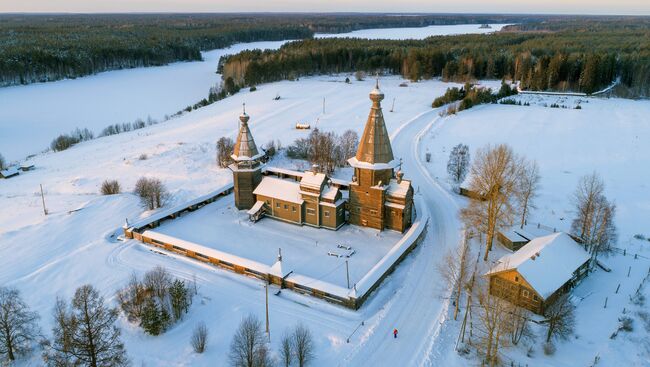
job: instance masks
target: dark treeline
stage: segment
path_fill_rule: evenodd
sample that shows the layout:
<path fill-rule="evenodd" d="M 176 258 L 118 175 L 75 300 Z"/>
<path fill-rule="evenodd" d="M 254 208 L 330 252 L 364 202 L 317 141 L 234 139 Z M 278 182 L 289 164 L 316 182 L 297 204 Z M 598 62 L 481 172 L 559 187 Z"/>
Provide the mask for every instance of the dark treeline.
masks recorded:
<path fill-rule="evenodd" d="M 363 14 L 352 13 L 348 14 L 137 14 L 69 15 L 0 15 L 0 86 L 13 85 L 78 77 L 108 70 L 146 66 L 157 66 L 176 61 L 201 60 L 200 51 L 225 47 L 237 42 L 247 42 L 310 38 L 314 32 L 344 32 L 366 28 L 405 27 L 415 27 L 440 24 L 481 23 L 524 23 L 548 19 L 541 16 L 499 15 L 412 15 Z"/>
<path fill-rule="evenodd" d="M 503 32 L 487 35 L 440 36 L 417 41 L 342 39 L 314 39 L 292 42 L 275 51 L 247 51 L 222 59 L 220 66 L 226 80 L 231 77 L 238 86 L 250 85 L 307 75 L 358 71 L 383 72 L 401 75 L 412 80 L 441 77 L 445 80 L 466 82 L 480 79 L 505 78 L 517 80 L 523 89 L 594 92 L 609 85 L 619 76 L 626 93 L 638 96 L 647 96 L 650 88 L 650 25 L 646 27 L 644 18 L 637 24 L 627 20 L 628 27 L 616 26 L 604 22 L 594 29 L 593 20 L 586 20 L 587 28 L 581 29 L 577 23 L 573 23 L 563 31 L 525 32 Z"/>

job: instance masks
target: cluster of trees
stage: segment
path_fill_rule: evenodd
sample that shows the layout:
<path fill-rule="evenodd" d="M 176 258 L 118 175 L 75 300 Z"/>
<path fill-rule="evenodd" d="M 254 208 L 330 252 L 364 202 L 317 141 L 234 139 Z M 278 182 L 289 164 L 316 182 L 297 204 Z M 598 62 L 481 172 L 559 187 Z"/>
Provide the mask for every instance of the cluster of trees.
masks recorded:
<path fill-rule="evenodd" d="M 331 173 L 337 167 L 341 167 L 345 166 L 347 159 L 355 155 L 359 144 L 359 138 L 357 133 L 352 130 L 347 130 L 340 136 L 333 132 L 322 132 L 316 127 L 307 138 L 299 138 L 291 145 L 287 147 L 287 154 L 290 158 L 307 160 L 313 165 L 317 165 L 322 172 Z"/>
<path fill-rule="evenodd" d="M 120 336 L 121 332 L 115 324 L 118 317 L 118 310 L 105 305 L 104 299 L 92 285 L 85 285 L 78 288 L 70 302 L 57 297 L 53 312 L 52 338 L 48 340 L 42 336 L 38 323 L 39 315 L 30 309 L 16 289 L 0 287 L 0 355 L 11 363 L 19 357 L 28 355 L 37 341 L 43 348 L 42 356 L 45 365 L 54 367 L 65 366 L 87 366 L 91 367 L 108 366 L 125 366 L 130 364 Z"/>
<path fill-rule="evenodd" d="M 78 128 L 72 132 L 68 134 L 62 134 L 57 137 L 51 142 L 50 147 L 53 151 L 62 151 L 67 149 L 78 143 L 85 141 L 91 140 L 94 138 L 94 134 L 90 130 L 86 128 L 82 129 Z"/>
<path fill-rule="evenodd" d="M 231 155 L 233 154 L 235 142 L 231 138 L 227 137 L 221 137 L 216 144 L 216 149 L 217 153 L 216 160 L 219 167 L 224 168 L 228 167 L 233 161 Z"/>
<path fill-rule="evenodd" d="M 142 280 L 134 273 L 125 287 L 118 291 L 117 298 L 121 308 L 129 321 L 137 323 L 142 327 L 144 331 L 152 335 L 158 335 L 165 332 L 168 328 L 181 319 L 189 311 L 195 291 L 185 281 L 174 279 L 164 267 L 159 266 L 145 273 Z"/>
<path fill-rule="evenodd" d="M 222 48 L 240 42 L 311 38 L 314 32 L 345 32 L 366 28 L 405 27 L 419 27 L 437 24 L 496 23 L 518 23 L 545 20 L 549 17 L 533 16 L 462 15 L 434 15 L 406 16 L 354 14 L 186 14 L 26 15 L 17 14 L 0 16 L 0 86 L 73 78 L 108 70 L 161 65 L 176 61 L 201 60 L 200 50 Z"/>
<path fill-rule="evenodd" d="M 438 97 L 433 101 L 432 106 L 434 108 L 460 101 L 457 105 L 450 105 L 447 110 L 447 114 L 452 114 L 464 110 L 469 109 L 477 105 L 488 103 L 497 103 L 500 99 L 514 95 L 518 93 L 516 86 L 502 82 L 501 86 L 498 92 L 494 94 L 491 88 L 479 87 L 465 82 L 465 86 L 460 88 L 454 87 L 447 89 L 444 95 Z"/>
<path fill-rule="evenodd" d="M 310 39 L 286 44 L 280 50 L 246 51 L 223 58 L 220 67 L 225 78 L 232 78 L 236 84 L 243 86 L 292 78 L 303 75 L 363 71 L 373 72 L 380 71 L 401 75 L 414 81 L 439 77 L 449 81 L 471 81 L 479 79 L 510 79 L 519 81 L 522 89 L 594 92 L 609 85 L 620 76 L 621 83 L 636 95 L 647 95 L 650 90 L 650 46 L 643 32 L 628 29 L 590 28 L 586 25 L 577 32 L 574 28 L 553 32 L 535 32 L 525 33 L 501 32 L 489 35 L 469 35 L 434 37 L 421 40 Z"/>
<path fill-rule="evenodd" d="M 232 340 L 229 355 L 230 364 L 234 367 L 269 367 L 275 365 L 274 361 L 267 346 L 267 341 L 266 336 L 263 330 L 261 321 L 253 315 L 249 315 L 242 320 Z M 280 343 L 279 358 L 280 356 L 280 365 L 287 367 L 294 365 L 301 367 L 308 367 L 315 357 L 314 350 L 315 348 L 312 335 L 309 329 L 304 324 L 298 324 L 291 330 L 285 330 Z"/>

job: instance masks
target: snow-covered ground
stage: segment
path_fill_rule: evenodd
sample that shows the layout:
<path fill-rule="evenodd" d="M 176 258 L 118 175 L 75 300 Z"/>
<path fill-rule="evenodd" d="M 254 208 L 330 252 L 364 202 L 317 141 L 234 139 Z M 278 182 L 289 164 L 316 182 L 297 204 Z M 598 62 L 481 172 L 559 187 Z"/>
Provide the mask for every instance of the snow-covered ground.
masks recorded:
<path fill-rule="evenodd" d="M 85 142 L 63 152 L 40 154 L 32 159 L 37 169 L 0 182 L 0 284 L 19 287 L 29 305 L 40 312 L 42 329 L 48 334 L 52 322 L 50 311 L 57 295 L 69 297 L 77 286 L 92 282 L 112 303 L 116 289 L 124 284 L 132 271 L 142 273 L 156 265 L 164 265 L 175 275 L 189 280 L 196 274 L 201 294 L 186 320 L 160 337 L 145 336 L 140 329 L 121 320 L 126 346 L 135 365 L 225 365 L 230 339 L 241 318 L 251 312 L 263 318 L 264 294 L 261 282 L 172 255 L 163 255 L 134 241 L 123 243 L 112 240 L 126 218 L 134 220 L 143 214 L 136 198 L 128 193 L 105 197 L 98 194 L 99 186 L 105 178 L 118 178 L 125 192 L 130 192 L 139 176 L 159 177 L 173 194 L 172 205 L 208 192 L 231 180 L 231 172 L 216 167 L 214 142 L 221 136 L 235 137 L 242 102 L 246 102 L 252 131 L 259 145 L 276 138 L 286 145 L 310 132 L 294 129 L 296 121 L 318 122 L 318 128 L 340 132 L 349 128 L 361 133 L 371 104 L 367 97 L 375 80 L 345 84 L 342 75 L 333 77 L 315 77 L 263 85 L 255 92 L 245 92 L 165 123 L 140 130 Z M 374 350 L 374 358 L 388 358 L 397 362 L 401 351 L 408 351 L 415 361 L 421 361 L 431 345 L 423 344 L 422 336 L 434 333 L 445 304 L 434 296 L 436 274 L 432 262 L 442 245 L 455 244 L 456 230 L 443 231 L 443 225 L 454 226 L 455 210 L 441 202 L 432 214 L 431 234 L 359 311 L 355 312 L 287 291 L 270 300 L 272 346 L 275 350 L 281 331 L 299 321 L 306 323 L 315 335 L 317 358 L 314 366 L 361 365 L 368 355 L 366 349 Z M 396 156 L 403 157 L 406 176 L 422 187 L 426 184 L 415 160 L 413 139 L 437 114 L 430 107 L 431 100 L 453 84 L 430 81 L 399 88 L 402 78 L 390 77 L 381 80 L 387 106 L 395 98 L 394 112 L 385 112 L 388 129 L 392 136 Z M 188 344 L 189 335 L 195 323 L 205 320 L 212 332 L 207 354 L 200 356 L 193 355 Z M 387 337 L 394 326 L 410 329 L 397 344 Z M 39 184 L 43 184 L 49 216 L 42 215 Z M 344 342 L 363 320 L 366 324 L 351 337 L 349 344 Z M 321 113 L 323 97 L 326 102 L 326 114 Z M 432 207 L 435 200 L 428 198 L 425 205 Z M 30 363 L 40 365 L 36 354 Z M 274 102 L 277 93 L 283 98 Z M 148 159 L 138 159 L 145 153 Z M 442 192 L 429 195 L 447 195 Z"/>
<path fill-rule="evenodd" d="M 283 268 L 285 272 L 292 271 L 296 273 L 343 287 L 347 286 L 345 262 L 349 263 L 350 285 L 356 284 L 402 237 L 400 233 L 389 231 L 379 232 L 375 230 L 348 225 L 343 226 L 337 231 L 318 229 L 306 226 L 299 226 L 265 217 L 257 223 L 251 223 L 245 211 L 238 211 L 234 206 L 233 196 L 231 195 L 172 221 L 164 222 L 155 232 L 175 237 L 270 266 L 277 262 L 278 248 L 282 248 Z M 339 249 L 337 245 L 351 246 L 355 253 L 348 258 L 331 256 L 327 253 L 345 254 L 345 250 Z M 271 238 L 273 243 L 268 243 Z"/>
<path fill-rule="evenodd" d="M 217 64 L 221 56 L 236 53 L 246 49 L 278 49 L 285 41 L 236 44 L 228 48 L 203 52 L 203 61 L 173 63 L 167 66 L 130 69 L 105 72 L 81 78 L 45 83 L 0 88 L 0 152 L 9 160 L 17 160 L 46 149 L 54 138 L 62 133 L 68 133 L 76 128 L 87 128 L 97 133 L 108 125 L 134 122 L 138 118 L 146 121 L 149 117 L 159 121 L 166 115 L 170 115 L 207 97 L 210 88 L 220 82 L 222 76 L 216 73 Z"/>
<path fill-rule="evenodd" d="M 650 123 L 646 117 L 650 112 L 650 101 L 539 95 L 522 95 L 513 98 L 531 106 L 483 105 L 452 116 L 437 119 L 422 139 L 419 156 L 431 153 L 431 163 L 424 164 L 431 175 L 448 190 L 446 164 L 451 148 L 458 143 L 468 144 L 471 152 L 488 144 L 508 143 L 514 151 L 538 162 L 542 179 L 539 196 L 535 201 L 538 207 L 532 214 L 531 220 L 567 232 L 574 215 L 571 197 L 580 176 L 596 171 L 603 177 L 606 187 L 606 195 L 617 204 L 616 223 L 620 235 L 618 247 L 626 250 L 627 256 L 617 252 L 600 258 L 612 271 L 606 272 L 599 268 L 572 292 L 577 306 L 576 331 L 567 341 L 555 341 L 557 350 L 553 356 L 545 356 L 542 350 L 546 326 L 534 326 L 536 339 L 502 351 L 505 361 L 517 365 L 543 366 L 612 365 L 650 366 L 650 326 L 644 304 L 631 303 L 631 298 L 650 270 L 650 241 L 634 238 L 634 234 L 650 235 L 650 173 L 646 168 L 650 159 Z M 621 331 L 614 340 L 610 339 L 623 315 L 634 318 L 634 330 L 630 332 Z M 448 365 L 462 365 L 468 361 L 451 352 L 446 355 Z M 448 322 L 447 327 L 450 334 L 458 335 L 459 322 Z M 498 246 L 490 258 L 492 262 L 508 251 Z M 466 199 L 456 195 L 455 200 L 462 206 Z M 532 345 L 532 357 L 527 357 L 527 348 Z M 647 297 L 649 292 L 647 286 L 640 291 Z M 481 263 L 483 273 L 491 265 Z M 550 108 L 555 103 L 561 108 Z"/>
<path fill-rule="evenodd" d="M 483 28 L 478 24 L 461 24 L 457 25 L 436 25 L 424 27 L 410 28 L 396 28 L 368 29 L 360 30 L 344 33 L 333 34 L 323 33 L 318 33 L 313 36 L 316 38 L 347 38 L 388 39 L 398 39 L 402 40 L 409 39 L 423 39 L 432 36 L 470 34 L 485 34 L 499 31 L 508 24 L 490 24 L 490 28 Z"/>

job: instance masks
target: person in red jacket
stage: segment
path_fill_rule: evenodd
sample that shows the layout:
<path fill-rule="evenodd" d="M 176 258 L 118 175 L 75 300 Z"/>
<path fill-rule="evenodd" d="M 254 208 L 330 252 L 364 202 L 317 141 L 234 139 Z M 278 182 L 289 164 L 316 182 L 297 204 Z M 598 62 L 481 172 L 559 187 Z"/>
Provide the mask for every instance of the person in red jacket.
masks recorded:
<path fill-rule="evenodd" d="M 395 328 L 393 331 L 394 338 L 397 338 L 398 330 Z"/>

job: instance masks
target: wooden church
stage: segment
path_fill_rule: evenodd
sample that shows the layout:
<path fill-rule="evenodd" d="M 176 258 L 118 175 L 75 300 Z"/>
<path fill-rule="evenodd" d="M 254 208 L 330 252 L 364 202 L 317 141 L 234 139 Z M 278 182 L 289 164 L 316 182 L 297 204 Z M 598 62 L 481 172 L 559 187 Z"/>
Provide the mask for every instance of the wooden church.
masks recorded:
<path fill-rule="evenodd" d="M 411 226 L 413 213 L 413 189 L 410 181 L 403 178 L 399 162 L 394 157 L 381 106 L 384 95 L 377 84 L 370 94 L 372 105 L 356 155 L 347 161 L 354 169 L 352 180 L 345 185 L 349 190 L 346 201 L 342 187 L 333 185 L 331 178 L 315 169 L 305 172 L 288 172 L 293 180 L 264 176 L 265 165 L 260 161 L 263 155 L 257 148 L 248 124 L 250 118 L 244 111 L 240 117 L 240 128 L 232 156 L 234 163 L 229 166 L 233 173 L 235 200 L 236 207 L 241 210 L 248 210 L 248 214 L 255 219 L 265 216 L 292 223 L 336 230 L 346 223 L 383 230 L 388 229 L 403 232 Z"/>

